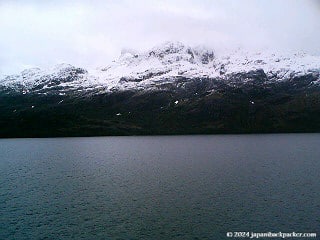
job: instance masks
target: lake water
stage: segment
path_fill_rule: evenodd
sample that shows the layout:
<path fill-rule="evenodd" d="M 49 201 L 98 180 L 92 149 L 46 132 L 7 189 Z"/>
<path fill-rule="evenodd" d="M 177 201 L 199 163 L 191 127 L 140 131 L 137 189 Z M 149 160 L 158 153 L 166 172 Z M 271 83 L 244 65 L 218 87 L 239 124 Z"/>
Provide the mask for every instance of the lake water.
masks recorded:
<path fill-rule="evenodd" d="M 271 134 L 267 135 L 170 136 L 130 137 L 61 138 L 51 139 L 0 139 L 0 239 L 225 239 L 227 231 L 286 232 L 320 232 L 320 134 Z"/>

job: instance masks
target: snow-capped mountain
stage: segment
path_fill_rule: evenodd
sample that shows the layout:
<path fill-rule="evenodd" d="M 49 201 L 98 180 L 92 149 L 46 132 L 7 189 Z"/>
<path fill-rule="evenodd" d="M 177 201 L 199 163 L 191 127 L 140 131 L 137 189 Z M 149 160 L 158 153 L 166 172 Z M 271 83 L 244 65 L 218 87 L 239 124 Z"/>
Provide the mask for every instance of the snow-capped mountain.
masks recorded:
<path fill-rule="evenodd" d="M 0 84 L 0 137 L 94 136 L 101 135 L 166 134 L 219 133 L 289 132 L 320 132 L 320 57 L 303 54 L 283 54 L 266 52 L 254 53 L 242 50 L 219 52 L 203 47 L 191 47 L 178 43 L 169 42 L 144 52 L 137 52 L 130 50 L 123 50 L 120 57 L 108 65 L 95 69 L 86 69 L 66 64 L 61 64 L 49 69 L 34 68 L 25 70 L 19 74 L 1 77 Z"/>
<path fill-rule="evenodd" d="M 37 68 L 27 69 L 16 75 L 5 76 L 0 79 L 0 87 L 5 89 L 14 90 L 25 94 L 29 92 L 42 94 L 46 94 L 53 90 L 54 93 L 65 94 L 71 91 L 82 92 L 94 91 L 96 93 L 101 93 L 135 89 L 151 90 L 173 82 L 177 79 L 214 79 L 222 82 L 226 84 L 244 84 L 252 79 L 252 73 L 258 72 L 260 76 L 264 76 L 266 84 L 271 83 L 297 79 L 302 76 L 311 76 L 312 80 L 309 84 L 320 84 L 320 56 L 311 56 L 303 53 L 297 54 L 279 54 L 267 52 L 254 53 L 245 51 L 240 49 L 235 51 L 221 54 L 216 53 L 214 50 L 202 47 L 197 47 L 193 48 L 178 42 L 168 42 L 141 53 L 128 50 L 122 51 L 121 56 L 110 64 L 100 68 L 88 70 L 67 64 L 61 64 L 49 69 L 41 69 Z"/>

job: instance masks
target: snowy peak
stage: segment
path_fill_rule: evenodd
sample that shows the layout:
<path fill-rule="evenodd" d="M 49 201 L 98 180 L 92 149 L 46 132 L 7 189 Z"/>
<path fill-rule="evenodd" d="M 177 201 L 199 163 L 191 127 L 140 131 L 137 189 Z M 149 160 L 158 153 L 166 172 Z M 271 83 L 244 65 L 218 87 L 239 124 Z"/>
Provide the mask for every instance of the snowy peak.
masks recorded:
<path fill-rule="evenodd" d="M 212 50 L 210 50 L 203 48 L 192 48 L 183 44 L 180 42 L 165 42 L 167 43 L 155 47 L 146 54 L 151 57 L 156 57 L 163 60 L 163 63 L 171 64 L 170 63 L 183 60 L 186 61 L 193 63 L 200 62 L 203 64 L 207 64 L 214 59 L 214 54 Z"/>
<path fill-rule="evenodd" d="M 124 52 L 120 58 L 112 64 L 102 69 L 105 78 L 113 79 L 120 78 L 129 80 L 132 79 L 135 81 L 141 79 L 144 81 L 151 80 L 156 81 L 174 77 L 186 77 L 188 78 L 199 77 L 220 78 L 227 79 L 229 75 L 237 73 L 244 73 L 262 69 L 269 77 L 279 80 L 284 80 L 294 76 L 297 76 L 314 72 L 318 73 L 320 68 L 320 57 L 310 56 L 306 54 L 277 54 L 269 52 L 251 52 L 240 49 L 222 54 L 215 54 L 214 50 L 203 47 L 197 47 L 193 48 L 178 42 L 167 42 L 142 53 Z"/>
<path fill-rule="evenodd" d="M 69 64 L 61 64 L 57 65 L 52 68 L 43 70 L 38 68 L 27 69 L 16 75 L 6 76 L 0 79 L 0 86 L 27 91 L 34 89 L 72 89 L 76 90 L 81 89 L 97 89 L 105 91 L 109 91 L 131 89 L 145 89 L 150 88 L 166 83 L 171 83 L 178 78 L 192 79 L 207 78 L 214 79 L 228 83 L 232 76 L 239 73 L 243 74 L 255 72 L 256 71 L 263 72 L 268 82 L 290 80 L 300 76 L 308 75 L 312 75 L 314 79 L 318 79 L 313 83 L 320 83 L 320 56 L 311 56 L 304 53 L 294 54 L 287 54 L 273 53 L 269 51 L 259 52 L 258 53 L 246 51 L 242 49 L 221 54 L 216 53 L 213 49 L 202 47 L 191 47 L 179 42 L 167 42 L 151 49 L 145 52 L 140 52 L 130 49 L 126 49 L 122 50 L 120 57 L 105 67 L 88 71 L 82 68 L 76 67 Z M 243 82 L 248 81 L 244 77 Z"/>
<path fill-rule="evenodd" d="M 12 88 L 22 92 L 26 93 L 33 89 L 51 89 L 56 87 L 65 84 L 73 85 L 74 82 L 84 78 L 84 77 L 88 72 L 84 69 L 75 67 L 69 64 L 58 64 L 51 68 L 42 70 L 39 68 L 32 68 L 24 70 L 18 75 L 12 75 L 4 77 L 0 82 L 0 86 L 8 89 Z"/>
<path fill-rule="evenodd" d="M 157 60 L 161 62 L 162 64 L 166 65 L 171 64 L 182 61 L 186 61 L 192 63 L 196 63 L 207 64 L 213 61 L 214 57 L 214 51 L 200 47 L 196 48 L 192 48 L 183 44 L 180 42 L 167 42 L 157 46 L 148 51 L 141 53 L 137 53 L 139 52 L 129 49 L 124 49 L 121 51 L 121 55 L 118 60 L 118 64 L 135 63 L 142 61 L 152 61 Z"/>
<path fill-rule="evenodd" d="M 98 81 L 103 84 L 104 79 L 108 79 L 109 83 L 114 82 L 121 79 L 121 83 L 126 82 L 140 82 L 140 80 L 149 85 L 150 81 L 155 82 L 170 78 L 179 76 L 190 77 L 198 77 L 202 76 L 209 77 L 216 77 L 217 75 L 213 67 L 213 64 L 215 56 L 213 50 L 197 47 L 199 48 L 192 48 L 179 42 L 167 42 L 155 47 L 148 51 L 140 53 L 130 50 L 124 50 L 118 60 L 113 62 L 109 65 L 91 73 L 98 77 Z"/>
<path fill-rule="evenodd" d="M 161 58 L 163 58 L 165 55 L 176 54 L 180 53 L 181 54 L 185 52 L 186 46 L 183 44 L 179 42 L 167 42 L 165 43 L 152 48 L 151 50 L 147 52 L 149 56 L 155 56 Z"/>

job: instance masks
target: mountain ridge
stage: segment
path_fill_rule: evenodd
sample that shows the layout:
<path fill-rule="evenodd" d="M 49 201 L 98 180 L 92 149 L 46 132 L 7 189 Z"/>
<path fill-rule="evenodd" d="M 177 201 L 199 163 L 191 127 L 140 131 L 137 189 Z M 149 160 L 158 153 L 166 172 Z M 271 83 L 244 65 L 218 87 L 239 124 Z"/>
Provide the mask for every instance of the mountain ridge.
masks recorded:
<path fill-rule="evenodd" d="M 264 71 L 268 79 L 267 83 L 277 81 L 285 81 L 293 78 L 310 74 L 316 79 L 313 84 L 320 84 L 320 57 L 307 55 L 302 53 L 289 55 L 285 56 L 267 53 L 250 53 L 239 50 L 228 54 L 216 55 L 213 50 L 202 47 L 191 48 L 179 42 L 167 42 L 140 54 L 132 51 L 123 51 L 118 60 L 114 61 L 105 67 L 89 70 L 79 67 L 75 67 L 69 64 L 60 64 L 45 70 L 38 68 L 26 69 L 19 74 L 6 76 L 0 80 L 0 86 L 19 91 L 26 92 L 34 90 L 40 94 L 47 91 L 39 91 L 39 89 L 45 89 L 50 90 L 51 87 L 56 87 L 73 89 L 77 91 L 95 88 L 103 92 L 134 89 L 144 89 L 151 88 L 158 84 L 167 83 L 176 78 L 211 78 L 226 82 L 235 75 L 256 71 Z M 54 81 L 58 78 L 62 80 L 60 83 Z"/>
<path fill-rule="evenodd" d="M 302 54 L 292 55 L 293 57 L 273 55 L 268 53 L 246 54 L 239 52 L 228 55 L 221 55 L 205 48 L 191 48 L 180 43 L 169 42 L 142 53 L 125 50 L 119 58 L 105 67 L 89 70 L 67 64 L 61 64 L 46 70 L 35 68 L 23 71 L 17 75 L 6 76 L 0 80 L 0 137 L 37 137 L 123 135 L 188 134 L 246 133 L 279 133 L 302 132 L 320 132 L 320 82 L 319 72 L 320 58 Z"/>

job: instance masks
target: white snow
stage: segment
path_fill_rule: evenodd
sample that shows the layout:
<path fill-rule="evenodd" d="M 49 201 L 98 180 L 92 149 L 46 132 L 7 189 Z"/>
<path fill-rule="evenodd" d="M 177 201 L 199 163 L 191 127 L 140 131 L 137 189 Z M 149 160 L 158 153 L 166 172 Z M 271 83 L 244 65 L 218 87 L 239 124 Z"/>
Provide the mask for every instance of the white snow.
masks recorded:
<path fill-rule="evenodd" d="M 153 48 L 149 51 L 139 53 L 132 50 L 124 50 L 119 58 L 106 66 L 95 69 L 91 69 L 84 73 L 78 73 L 74 80 L 62 82 L 59 86 L 66 87 L 80 91 L 86 90 L 99 89 L 99 91 L 108 91 L 128 89 L 143 89 L 149 87 L 151 88 L 160 83 L 170 82 L 175 78 L 179 77 L 192 78 L 201 78 L 206 77 L 211 78 L 228 79 L 228 75 L 234 73 L 247 72 L 252 70 L 263 69 L 269 78 L 277 81 L 281 81 L 292 77 L 310 73 L 319 75 L 320 71 L 320 56 L 312 56 L 304 53 L 292 54 L 274 53 L 267 51 L 257 53 L 245 51 L 242 49 L 221 54 L 215 53 L 212 49 L 208 49 L 203 47 L 192 48 L 181 43 L 177 42 L 168 42 Z M 46 69 L 33 68 L 22 71 L 20 74 L 16 75 L 5 76 L 0 79 L 0 86 L 20 88 L 24 95 L 33 88 L 40 85 L 44 88 L 51 88 L 50 84 L 46 84 L 53 78 L 59 78 L 66 79 L 72 72 L 73 66 L 68 64 L 59 64 L 52 68 Z M 320 80 L 313 82 L 319 84 Z M 66 94 L 59 92 L 60 95 Z"/>

